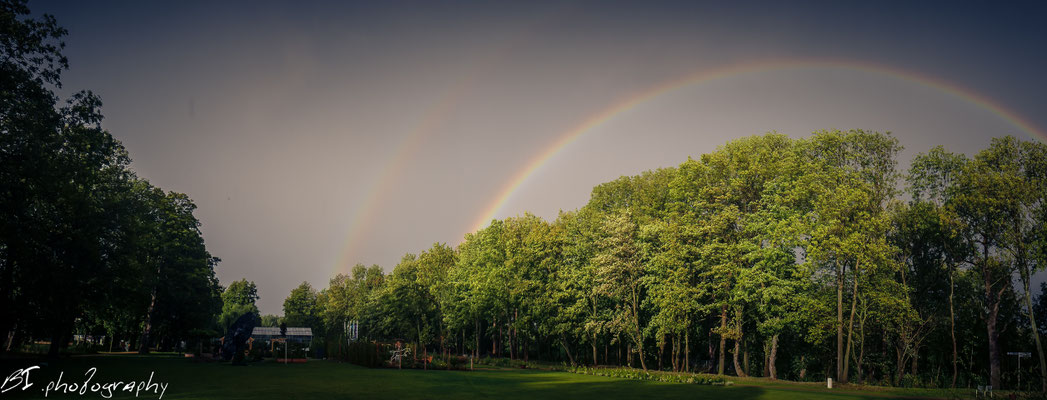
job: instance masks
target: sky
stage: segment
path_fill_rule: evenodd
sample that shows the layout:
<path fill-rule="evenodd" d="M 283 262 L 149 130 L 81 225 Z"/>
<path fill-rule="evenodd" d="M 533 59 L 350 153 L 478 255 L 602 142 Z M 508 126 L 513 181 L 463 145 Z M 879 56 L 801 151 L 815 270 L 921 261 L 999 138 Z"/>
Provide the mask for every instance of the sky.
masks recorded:
<path fill-rule="evenodd" d="M 136 173 L 164 189 L 186 193 L 195 201 L 208 251 L 223 260 L 215 270 L 223 286 L 243 277 L 258 284 L 262 313 L 280 314 L 283 300 L 303 280 L 319 289 L 356 263 L 377 264 L 390 271 L 405 253 L 418 253 L 437 242 L 457 245 L 484 221 L 530 212 L 547 219 L 586 204 L 593 186 L 622 176 L 679 164 L 737 138 L 774 131 L 799 138 L 827 128 L 891 131 L 905 147 L 899 161 L 904 169 L 913 155 L 939 145 L 973 155 L 995 136 L 1013 135 L 1026 140 L 1044 140 L 1047 129 L 1047 24 L 1043 23 L 1047 2 L 811 2 L 418 1 L 340 2 L 109 2 L 30 2 L 33 13 L 50 13 L 70 32 L 65 41 L 70 68 L 62 77 L 64 93 L 87 88 L 102 96 L 105 127 L 129 149 Z"/>

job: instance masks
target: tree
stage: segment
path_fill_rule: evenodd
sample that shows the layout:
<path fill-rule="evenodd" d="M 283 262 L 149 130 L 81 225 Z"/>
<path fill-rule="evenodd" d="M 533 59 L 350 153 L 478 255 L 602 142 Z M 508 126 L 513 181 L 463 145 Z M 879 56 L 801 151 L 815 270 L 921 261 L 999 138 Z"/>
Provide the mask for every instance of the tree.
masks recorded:
<path fill-rule="evenodd" d="M 245 314 L 250 313 L 258 314 L 259 311 L 255 303 L 259 298 L 256 285 L 252 282 L 245 279 L 232 282 L 224 291 L 221 296 L 223 304 L 222 308 L 222 312 L 219 318 L 219 326 L 223 331 L 228 329 L 231 324 L 236 321 L 236 319 Z"/>
<path fill-rule="evenodd" d="M 151 202 L 150 222 L 155 225 L 149 237 L 145 266 L 148 272 L 146 281 L 151 288 L 149 306 L 146 312 L 139 352 L 144 354 L 149 351 L 155 327 L 171 336 L 186 337 L 191 329 L 207 327 L 221 309 L 220 296 L 220 287 L 214 273 L 214 267 L 220 260 L 211 256 L 205 247 L 199 227 L 200 223 L 193 215 L 196 206 L 185 194 L 171 192 L 166 194 L 161 190 L 153 188 L 147 197 Z"/>
<path fill-rule="evenodd" d="M 607 299 L 597 289 L 595 266 L 592 261 L 595 256 L 598 231 L 603 217 L 592 207 L 587 206 L 574 213 L 561 213 L 556 223 L 558 234 L 563 236 L 561 263 L 558 268 L 560 279 L 556 281 L 553 291 L 558 308 L 555 323 L 551 331 L 572 364 L 576 364 L 571 351 L 571 339 L 578 337 L 590 342 L 595 364 L 599 338 L 610 333 L 609 321 L 610 317 L 606 308 Z"/>
<path fill-rule="evenodd" d="M 909 213 L 901 214 L 902 220 L 896 223 L 903 236 L 901 246 L 908 248 L 914 269 L 926 264 L 928 272 L 916 276 L 933 275 L 933 268 L 939 268 L 947 273 L 949 282 L 948 302 L 952 359 L 952 373 L 951 386 L 955 388 L 958 375 L 958 343 L 956 334 L 955 283 L 959 265 L 970 257 L 960 235 L 959 221 L 952 208 L 955 193 L 954 184 L 968 161 L 965 156 L 949 153 L 939 145 L 927 153 L 918 155 L 914 159 L 907 179 L 913 200 Z M 933 278 L 916 293 L 935 293 L 929 290 L 937 283 Z M 926 300 L 917 302 L 922 305 L 935 299 L 930 295 Z"/>
<path fill-rule="evenodd" d="M 337 336 L 341 337 L 346 334 L 345 330 L 348 323 L 352 321 L 357 321 L 362 337 L 370 334 L 368 330 L 376 326 L 371 319 L 375 316 L 372 307 L 372 295 L 383 286 L 385 281 L 385 275 L 380 266 L 374 265 L 369 268 L 357 263 L 351 270 L 350 274 L 340 274 L 331 280 L 328 288 L 322 291 L 323 295 L 318 297 L 318 302 L 322 304 L 322 315 L 325 327 Z"/>
<path fill-rule="evenodd" d="M 292 290 L 288 296 L 284 301 L 283 305 L 284 317 L 282 322 L 286 323 L 290 326 L 303 327 L 310 327 L 313 331 L 315 336 L 321 335 L 323 331 L 323 324 L 320 306 L 318 300 L 318 293 L 308 282 L 304 282 Z"/>
<path fill-rule="evenodd" d="M 1015 139 L 1011 138 L 993 140 L 989 148 L 978 153 L 971 162 L 965 164 L 955 183 L 951 206 L 963 227 L 964 240 L 972 249 L 970 262 L 979 272 L 983 291 L 984 319 L 988 336 L 990 376 L 990 384 L 998 388 L 1001 382 L 1000 367 L 999 329 L 997 325 L 1002 302 L 1012 289 L 1012 276 L 1015 271 L 1014 264 L 1001 256 L 1000 251 L 1006 249 L 1015 219 L 1020 218 L 1018 206 L 1021 200 L 1015 190 L 1023 190 L 1016 174 L 1016 162 L 1020 161 Z"/>
<path fill-rule="evenodd" d="M 501 244 L 504 222 L 495 219 L 489 226 L 471 234 L 467 234 L 464 241 L 459 247 L 457 264 L 450 276 L 456 297 L 463 299 L 464 306 L 457 310 L 460 319 L 468 318 L 474 322 L 475 347 L 478 355 L 484 321 L 492 323 L 487 333 L 491 340 L 491 354 L 496 357 L 500 348 L 502 328 L 501 323 L 505 323 L 508 300 L 506 288 L 509 283 L 505 280 L 504 271 L 505 259 L 504 248 Z"/>
<path fill-rule="evenodd" d="M 897 152 L 901 149 L 896 139 L 888 135 L 861 131 L 825 131 L 816 133 L 810 140 L 801 142 L 799 149 L 803 169 L 807 171 L 797 183 L 799 192 L 792 194 L 805 204 L 797 204 L 807 209 L 805 242 L 803 250 L 806 260 L 823 269 L 833 278 L 836 294 L 836 377 L 841 382 L 848 382 L 850 355 L 852 347 L 858 292 L 863 273 L 891 273 L 888 263 L 895 249 L 885 240 L 889 222 L 886 205 L 893 198 L 897 174 L 895 170 Z M 852 286 L 849 316 L 845 322 L 845 308 L 846 286 Z"/>
<path fill-rule="evenodd" d="M 127 254 L 133 252 L 134 240 L 125 235 L 134 207 L 127 202 L 134 175 L 127 169 L 130 160 L 121 144 L 101 127 L 100 99 L 89 92 L 77 92 L 61 107 L 52 89 L 61 86 L 60 73 L 67 68 L 61 39 L 66 33 L 51 16 L 45 15 L 33 20 L 25 1 L 11 1 L 0 4 L 0 129 L 0 208 L 3 213 L 0 224 L 0 311 L 0 333 L 9 343 L 21 333 L 51 336 L 50 354 L 55 357 L 67 341 L 78 317 L 107 314 L 101 305 L 113 299 L 112 294 L 130 294 L 134 290 L 112 290 L 115 282 L 131 284 L 135 279 L 120 280 L 114 275 L 132 271 Z M 77 275 L 84 279 L 68 279 Z"/>
<path fill-rule="evenodd" d="M 261 326 L 266 327 L 276 327 L 280 326 L 280 324 L 284 322 L 282 317 L 277 315 L 267 314 L 261 316 Z"/>
<path fill-rule="evenodd" d="M 378 291 L 373 294 L 377 304 L 377 327 L 389 338 L 396 338 L 403 334 L 420 345 L 425 346 L 435 338 L 434 332 L 436 323 L 435 305 L 426 300 L 427 293 L 425 288 L 418 284 L 418 261 L 416 255 L 408 253 L 403 256 L 399 264 L 395 267 L 386 284 Z"/>
<path fill-rule="evenodd" d="M 1047 181 L 1047 148 L 1043 143 L 1022 142 L 1010 136 L 993 140 L 989 148 L 978 154 L 973 164 L 979 173 L 984 175 L 975 187 L 983 188 L 994 197 L 989 205 L 995 208 L 993 215 L 1002 219 L 991 223 L 998 231 L 988 234 L 994 236 L 1000 251 L 998 264 L 1009 265 L 1018 275 L 1022 286 L 1022 297 L 1027 319 L 1031 326 L 1030 332 L 1036 347 L 1041 369 L 1041 391 L 1047 391 L 1047 367 L 1031 296 L 1031 281 L 1034 274 L 1045 267 L 1041 258 L 1037 261 L 1037 255 L 1043 255 L 1044 218 L 1045 196 Z"/>
<path fill-rule="evenodd" d="M 647 371 L 644 348 L 644 324 L 641 320 L 641 307 L 645 297 L 644 268 L 641 262 L 641 251 L 638 244 L 639 228 L 632 220 L 632 215 L 628 210 L 608 217 L 604 222 L 603 236 L 598 241 L 598 251 L 593 261 L 596 267 L 597 280 L 596 291 L 615 301 L 617 311 L 612 322 L 630 337 L 637 348 L 642 368 Z"/>
<path fill-rule="evenodd" d="M 640 236 L 643 248 L 643 255 L 648 285 L 648 298 L 654 310 L 650 325 L 657 330 L 656 335 L 661 343 L 667 335 L 672 338 L 671 364 L 674 371 L 685 370 L 689 364 L 690 342 L 690 328 L 695 321 L 702 318 L 707 311 L 700 300 L 707 295 L 705 286 L 699 281 L 700 275 L 695 258 L 695 250 L 686 236 L 686 229 L 674 223 L 653 222 L 641 227 Z M 685 347 L 681 352 L 681 341 Z"/>
<path fill-rule="evenodd" d="M 448 279 L 448 275 L 458 260 L 454 249 L 442 243 L 434 243 L 431 248 L 421 253 L 418 260 L 418 268 L 417 283 L 426 290 L 422 294 L 435 310 L 438 336 L 442 352 L 446 350 L 445 338 L 451 336 L 452 332 L 446 324 L 443 315 L 446 304 L 451 298 L 449 293 L 451 289 Z"/>

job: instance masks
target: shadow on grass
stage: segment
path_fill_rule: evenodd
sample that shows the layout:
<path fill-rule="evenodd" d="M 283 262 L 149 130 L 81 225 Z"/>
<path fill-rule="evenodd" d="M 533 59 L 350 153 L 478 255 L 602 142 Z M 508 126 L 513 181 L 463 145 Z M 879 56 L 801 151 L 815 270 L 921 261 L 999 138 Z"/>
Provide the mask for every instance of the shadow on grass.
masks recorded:
<path fill-rule="evenodd" d="M 62 382 L 83 382 L 88 369 L 95 366 L 98 371 L 89 384 L 119 381 L 146 381 L 153 372 L 153 382 L 164 382 L 170 384 L 162 399 L 247 399 L 254 400 L 295 398 L 310 399 L 555 399 L 576 400 L 593 399 L 672 398 L 728 400 L 735 399 L 838 399 L 883 398 L 883 396 L 788 390 L 749 386 L 728 387 L 625 380 L 560 372 L 525 370 L 479 371 L 439 371 L 368 369 L 336 362 L 312 361 L 305 364 L 284 365 L 273 362 L 254 363 L 247 367 L 235 367 L 221 363 L 206 363 L 171 357 L 141 357 L 118 355 L 64 358 L 34 371 L 30 379 L 34 386 L 25 391 L 15 390 L 0 394 L 0 398 L 42 398 L 44 388 L 62 372 Z M 5 377 L 18 368 L 41 364 L 38 359 L 2 359 L 0 363 L 0 374 Z M 47 398 L 104 398 L 97 393 L 87 392 L 83 397 L 79 394 L 51 395 Z M 134 393 L 116 392 L 112 398 L 136 398 Z M 142 392 L 137 399 L 157 399 L 158 394 Z"/>

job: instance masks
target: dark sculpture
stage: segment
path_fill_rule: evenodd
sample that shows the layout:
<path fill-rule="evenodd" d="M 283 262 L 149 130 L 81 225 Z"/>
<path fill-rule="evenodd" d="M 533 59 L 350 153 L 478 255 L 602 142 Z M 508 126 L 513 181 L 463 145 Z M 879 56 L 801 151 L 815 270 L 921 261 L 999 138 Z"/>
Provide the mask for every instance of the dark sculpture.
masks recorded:
<path fill-rule="evenodd" d="M 244 357 L 244 348 L 254 328 L 260 324 L 260 319 L 258 315 L 254 313 L 247 313 L 238 318 L 229 328 L 224 338 L 222 350 L 222 360 L 227 361 L 233 360 L 234 364 L 242 365 Z"/>

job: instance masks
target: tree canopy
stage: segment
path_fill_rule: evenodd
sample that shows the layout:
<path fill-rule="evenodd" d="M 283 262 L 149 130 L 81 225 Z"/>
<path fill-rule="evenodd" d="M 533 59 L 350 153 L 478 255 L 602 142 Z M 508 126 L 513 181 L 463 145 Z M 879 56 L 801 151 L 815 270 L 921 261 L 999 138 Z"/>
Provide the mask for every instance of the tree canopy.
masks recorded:
<path fill-rule="evenodd" d="M 438 243 L 418 256 L 407 254 L 388 276 L 375 267 L 367 287 L 363 265 L 333 280 L 321 305 L 329 336 L 345 335 L 341 321 L 356 320 L 369 339 L 404 339 L 435 350 L 525 359 L 532 357 L 578 363 L 631 365 L 636 367 L 808 380 L 831 377 L 839 381 L 899 385 L 951 386 L 1010 382 L 999 362 L 1002 349 L 1035 348 L 1041 354 L 1042 303 L 1033 296 L 1030 277 L 1043 266 L 1045 145 L 1005 136 L 972 157 L 950 153 L 940 146 L 915 157 L 907 174 L 896 170 L 901 144 L 889 133 L 831 130 L 798 139 L 775 133 L 739 139 L 675 167 L 649 171 L 596 186 L 588 204 L 548 222 L 530 214 L 493 221 L 453 248 Z"/>

